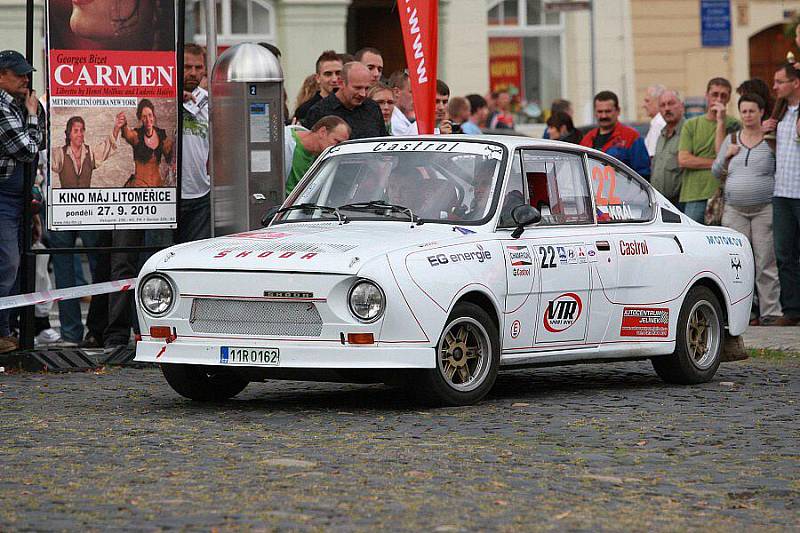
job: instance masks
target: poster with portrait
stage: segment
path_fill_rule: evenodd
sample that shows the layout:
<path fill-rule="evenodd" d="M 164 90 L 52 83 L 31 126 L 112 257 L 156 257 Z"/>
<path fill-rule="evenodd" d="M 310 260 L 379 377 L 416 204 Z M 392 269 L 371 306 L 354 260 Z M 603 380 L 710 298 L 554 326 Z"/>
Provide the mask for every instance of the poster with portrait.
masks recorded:
<path fill-rule="evenodd" d="M 55 230 L 98 229 L 147 229 L 176 227 L 178 101 L 176 97 L 178 84 L 175 1 L 171 0 L 48 0 L 46 5 L 47 33 L 49 138 L 48 149 L 48 228 Z"/>

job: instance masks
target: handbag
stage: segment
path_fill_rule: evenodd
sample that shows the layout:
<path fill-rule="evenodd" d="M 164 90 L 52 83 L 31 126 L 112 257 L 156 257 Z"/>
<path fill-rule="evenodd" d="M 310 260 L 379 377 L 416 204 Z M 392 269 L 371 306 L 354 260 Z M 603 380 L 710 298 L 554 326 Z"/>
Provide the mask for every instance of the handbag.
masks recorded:
<path fill-rule="evenodd" d="M 724 208 L 724 187 L 727 174 L 727 170 L 725 170 L 720 178 L 720 185 L 718 188 L 707 202 L 704 219 L 706 225 L 715 226 L 719 226 L 721 225 Z M 737 144 L 736 134 L 735 132 L 730 134 L 730 144 Z"/>

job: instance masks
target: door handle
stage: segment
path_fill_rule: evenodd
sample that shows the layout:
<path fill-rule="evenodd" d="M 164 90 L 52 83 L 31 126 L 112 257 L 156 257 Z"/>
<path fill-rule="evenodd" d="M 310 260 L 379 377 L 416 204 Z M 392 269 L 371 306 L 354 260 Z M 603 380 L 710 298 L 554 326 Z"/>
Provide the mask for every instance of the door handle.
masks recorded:
<path fill-rule="evenodd" d="M 608 241 L 602 240 L 604 241 L 596 241 L 596 246 L 598 250 L 599 251 L 610 251 L 610 245 Z"/>

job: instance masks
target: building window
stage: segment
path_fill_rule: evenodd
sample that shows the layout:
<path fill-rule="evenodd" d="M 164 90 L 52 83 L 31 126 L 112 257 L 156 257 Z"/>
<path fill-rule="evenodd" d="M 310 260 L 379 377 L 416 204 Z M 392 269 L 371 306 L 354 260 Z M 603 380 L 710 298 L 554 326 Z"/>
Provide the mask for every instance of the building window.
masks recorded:
<path fill-rule="evenodd" d="M 561 13 L 546 10 L 544 0 L 487 0 L 490 74 L 490 88 L 494 91 L 507 91 L 511 94 L 517 123 L 543 122 L 553 100 L 562 96 L 563 90 L 564 67 L 562 58 L 564 27 Z"/>
<path fill-rule="evenodd" d="M 216 0 L 217 34 L 218 43 L 222 45 L 229 45 L 244 41 L 260 41 L 275 42 L 276 38 L 275 19 L 276 15 L 273 3 L 268 0 Z M 193 36 L 194 42 L 204 44 L 206 39 L 205 18 L 206 1 L 202 0 L 189 0 L 186 5 L 186 23 L 185 32 L 187 36 Z"/>

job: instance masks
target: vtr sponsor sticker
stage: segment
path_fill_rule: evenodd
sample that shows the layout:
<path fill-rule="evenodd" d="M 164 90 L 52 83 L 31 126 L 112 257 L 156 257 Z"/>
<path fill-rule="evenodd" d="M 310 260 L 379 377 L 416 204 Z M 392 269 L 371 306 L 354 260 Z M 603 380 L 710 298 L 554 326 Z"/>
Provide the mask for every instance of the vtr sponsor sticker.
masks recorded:
<path fill-rule="evenodd" d="M 625 307 L 623 310 L 622 321 L 620 333 L 621 337 L 667 337 L 669 333 L 669 308 L 649 308 Z"/>
<path fill-rule="evenodd" d="M 554 333 L 558 333 L 564 331 L 573 325 L 580 318 L 582 311 L 582 302 L 579 296 L 574 293 L 563 293 L 547 303 L 548 305 L 544 312 L 543 323 L 546 330 Z"/>

